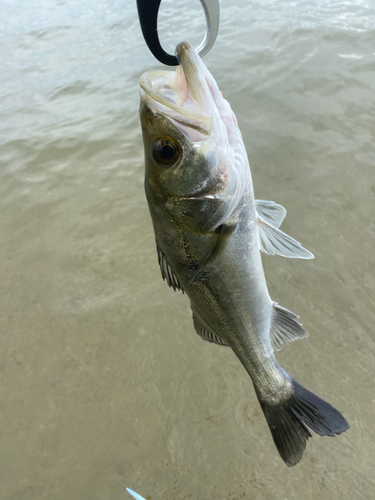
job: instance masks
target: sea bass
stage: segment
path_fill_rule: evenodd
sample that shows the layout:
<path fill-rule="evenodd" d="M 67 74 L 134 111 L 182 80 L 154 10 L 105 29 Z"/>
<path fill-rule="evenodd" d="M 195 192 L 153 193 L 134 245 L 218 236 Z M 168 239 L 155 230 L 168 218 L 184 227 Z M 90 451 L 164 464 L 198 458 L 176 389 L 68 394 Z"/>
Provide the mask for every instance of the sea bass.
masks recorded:
<path fill-rule="evenodd" d="M 177 45 L 176 51 L 180 64 L 175 72 L 159 71 L 147 72 L 140 78 L 141 100 L 140 112 L 145 151 L 145 189 L 154 228 L 159 262 L 163 279 L 175 290 L 182 290 L 190 299 L 195 330 L 203 339 L 232 349 L 250 376 L 276 446 L 286 464 L 291 467 L 300 461 L 310 434 L 308 427 L 318 434 L 331 436 L 347 431 L 349 425 L 339 411 L 300 385 L 280 367 L 273 352 L 282 349 L 287 343 L 308 336 L 295 314 L 272 301 L 268 292 L 261 259 L 260 251 L 292 258 L 310 259 L 314 256 L 299 243 L 278 229 L 287 212 L 283 207 L 271 201 L 255 200 L 248 158 L 236 118 L 229 104 L 223 97 L 214 79 L 194 49 L 187 42 Z"/>

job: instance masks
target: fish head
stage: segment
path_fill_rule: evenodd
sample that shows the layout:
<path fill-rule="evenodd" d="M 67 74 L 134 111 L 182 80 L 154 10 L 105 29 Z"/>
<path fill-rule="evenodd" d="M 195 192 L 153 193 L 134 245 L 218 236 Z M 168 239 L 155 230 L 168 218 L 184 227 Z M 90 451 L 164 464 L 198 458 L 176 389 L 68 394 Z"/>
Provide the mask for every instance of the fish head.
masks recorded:
<path fill-rule="evenodd" d="M 232 214 L 238 205 L 244 191 L 249 167 L 246 153 L 235 116 L 228 103 L 222 96 L 215 81 L 194 49 L 186 41 L 177 46 L 176 50 L 180 63 L 176 71 L 156 71 L 144 73 L 140 79 L 141 93 L 140 113 L 145 149 L 145 182 L 146 194 L 151 210 L 154 205 L 161 207 L 179 224 L 191 231 L 200 233 L 214 230 L 226 221 Z"/>

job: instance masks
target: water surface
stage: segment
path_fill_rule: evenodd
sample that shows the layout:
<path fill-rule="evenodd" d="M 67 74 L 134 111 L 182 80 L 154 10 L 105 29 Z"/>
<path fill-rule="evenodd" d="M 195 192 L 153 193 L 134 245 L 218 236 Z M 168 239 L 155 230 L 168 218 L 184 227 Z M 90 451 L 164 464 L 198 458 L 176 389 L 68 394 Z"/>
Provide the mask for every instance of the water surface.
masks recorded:
<path fill-rule="evenodd" d="M 263 261 L 272 298 L 299 315 L 311 337 L 294 343 L 277 355 L 281 365 L 299 382 L 337 407 L 349 421 L 352 429 L 340 437 L 310 439 L 301 464 L 289 470 L 279 458 L 247 374 L 231 351 L 203 342 L 194 331 L 187 297 L 171 291 L 160 278 L 151 223 L 143 190 L 143 148 L 138 116 L 138 79 L 145 70 L 161 68 L 148 51 L 140 32 L 134 1 L 42 0 L 3 1 L 1 6 L 0 61 L 0 226 L 1 236 L 0 301 L 1 320 L 0 395 L 1 399 L 0 496 L 2 500 L 115 500 L 130 498 L 124 489 L 129 486 L 149 500 L 298 500 L 375 499 L 374 361 L 375 237 L 375 8 L 372 1 L 221 0 L 222 20 L 216 45 L 204 60 L 237 115 L 249 156 L 257 198 L 275 200 L 289 211 L 282 228 L 315 254 L 315 261 L 302 261 L 264 256 Z M 175 3 L 163 0 L 160 19 L 161 38 L 168 51 L 184 38 L 198 45 L 204 30 L 204 16 L 198 0 Z"/>

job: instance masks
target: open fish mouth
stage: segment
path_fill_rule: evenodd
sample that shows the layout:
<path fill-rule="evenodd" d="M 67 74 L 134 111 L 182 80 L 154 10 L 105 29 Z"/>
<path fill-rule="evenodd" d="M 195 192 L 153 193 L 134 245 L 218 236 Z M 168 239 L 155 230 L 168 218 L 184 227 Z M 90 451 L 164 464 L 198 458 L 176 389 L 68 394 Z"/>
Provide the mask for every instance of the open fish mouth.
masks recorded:
<path fill-rule="evenodd" d="M 181 63 L 175 71 L 153 71 L 144 73 L 140 78 L 141 98 L 152 111 L 163 115 L 183 126 L 181 130 L 186 133 L 185 127 L 195 130 L 206 136 L 210 136 L 214 130 L 218 133 L 226 135 L 227 131 L 221 116 L 222 103 L 223 99 L 214 79 L 200 59 L 195 50 L 186 42 L 181 42 L 176 49 L 176 53 Z"/>
<path fill-rule="evenodd" d="M 175 72 L 165 71 L 154 71 L 143 74 L 140 80 L 141 92 L 141 98 L 146 105 L 155 113 L 159 113 L 182 125 L 197 131 L 206 136 L 210 136 L 212 129 L 212 120 L 210 116 L 195 109 L 187 108 L 181 103 L 181 95 L 176 86 L 177 80 L 184 80 L 183 70 L 179 69 Z"/>

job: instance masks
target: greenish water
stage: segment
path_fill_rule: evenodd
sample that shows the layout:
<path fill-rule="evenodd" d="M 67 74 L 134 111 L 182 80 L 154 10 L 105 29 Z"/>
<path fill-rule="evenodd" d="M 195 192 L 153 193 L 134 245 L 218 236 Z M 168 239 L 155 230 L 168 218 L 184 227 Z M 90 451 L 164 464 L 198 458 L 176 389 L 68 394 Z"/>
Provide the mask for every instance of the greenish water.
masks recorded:
<path fill-rule="evenodd" d="M 237 116 L 247 146 L 257 198 L 277 201 L 289 211 L 282 228 L 315 254 L 313 262 L 263 256 L 271 297 L 300 316 L 311 337 L 290 345 L 276 356 L 284 368 L 299 382 L 334 405 L 349 421 L 352 429 L 340 437 L 310 439 L 301 464 L 289 470 L 278 456 L 248 376 L 230 351 L 204 342 L 194 332 L 187 297 L 170 290 L 160 278 L 151 223 L 143 190 L 143 148 L 138 116 L 138 80 L 143 71 L 159 67 L 142 40 L 134 1 L 40 0 L 33 2 L 3 0 L 0 9 L 3 25 L 0 35 L 0 219 L 1 258 L 0 279 L 0 437 L 0 499 L 5 500 L 115 500 L 130 498 L 125 488 L 130 487 L 149 500 L 298 500 L 375 499 L 374 360 L 375 238 L 375 5 L 369 1 L 221 0 L 221 27 L 215 47 L 204 59 Z M 184 38 L 198 45 L 204 31 L 204 18 L 199 1 L 184 1 L 177 9 L 171 1 L 163 0 L 160 23 L 162 41 L 168 50 Z"/>

